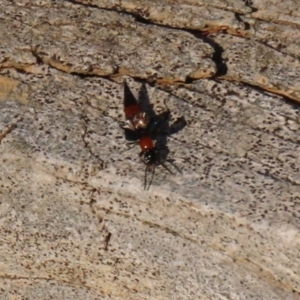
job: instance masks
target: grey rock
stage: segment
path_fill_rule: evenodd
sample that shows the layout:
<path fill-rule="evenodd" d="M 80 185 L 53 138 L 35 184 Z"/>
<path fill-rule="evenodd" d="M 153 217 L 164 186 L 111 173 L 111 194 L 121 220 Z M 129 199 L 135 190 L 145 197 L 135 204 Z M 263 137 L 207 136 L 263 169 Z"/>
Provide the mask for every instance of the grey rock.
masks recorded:
<path fill-rule="evenodd" d="M 296 41 L 285 35 L 289 29 L 294 30 L 296 14 L 274 6 L 264 18 L 259 17 L 267 7 L 255 1 L 250 5 L 247 1 L 182 1 L 180 5 L 173 1 L 4 1 L 0 8 L 1 25 L 0 62 L 0 213 L 1 299 L 245 299 L 300 299 L 300 278 L 299 141 L 299 66 Z M 125 78 L 137 98 L 150 101 L 157 113 L 163 112 L 165 101 L 172 111 L 170 124 L 183 115 L 188 125 L 168 139 L 169 157 L 174 163 L 165 162 L 174 174 L 158 166 L 149 190 L 143 189 L 145 167 L 138 157 L 138 146 L 129 150 L 119 124 L 124 121 L 122 83 Z M 283 24 L 276 17 L 286 18 L 290 14 L 294 19 Z M 281 41 L 286 41 L 288 47 L 277 47 Z"/>

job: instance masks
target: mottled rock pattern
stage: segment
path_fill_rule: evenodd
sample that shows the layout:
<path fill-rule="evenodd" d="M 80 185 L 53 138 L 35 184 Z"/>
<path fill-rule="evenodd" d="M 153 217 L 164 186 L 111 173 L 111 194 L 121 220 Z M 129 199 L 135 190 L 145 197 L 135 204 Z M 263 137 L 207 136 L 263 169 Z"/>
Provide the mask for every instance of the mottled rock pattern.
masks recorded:
<path fill-rule="evenodd" d="M 228 299 L 300 299 L 300 232 L 299 124 L 300 120 L 298 75 L 300 71 L 297 48 L 298 39 L 292 39 L 288 31 L 297 33 L 297 1 L 283 7 L 257 1 L 180 1 L 112 1 L 80 0 L 72 1 L 4 1 L 0 8 L 1 25 L 0 62 L 0 210 L 1 262 L 0 299 Z M 168 139 L 169 158 L 174 160 L 171 175 L 162 167 L 157 168 L 149 191 L 143 191 L 144 167 L 138 157 L 138 147 L 128 150 L 119 124 L 123 119 L 123 81 L 125 77 L 132 90 L 140 99 L 150 101 L 158 112 L 163 110 L 165 100 L 172 112 L 171 123 L 184 114 L 189 125 Z M 174 165 L 183 171 L 181 175 Z"/>
<path fill-rule="evenodd" d="M 194 38 L 191 33 L 146 25 L 134 22 L 134 18 L 130 16 L 122 16 L 116 12 L 78 6 L 67 3 L 45 6 L 38 6 L 25 5 L 20 12 L 20 7 L 7 3 L 0 14 L 3 19 L 1 29 L 1 34 L 8 43 L 2 44 L 2 58 L 0 62 L 1 67 L 13 66 L 32 73 L 42 72 L 36 65 L 40 63 L 44 63 L 65 72 L 72 73 L 106 76 L 116 74 L 120 75 L 125 74 L 142 78 L 150 78 L 177 81 L 185 81 L 187 77 L 196 78 L 213 76 L 215 72 L 215 65 L 211 58 L 213 50 L 209 45 L 202 41 Z M 17 19 L 14 23 L 11 19 Z M 14 32 L 12 37 L 10 32 Z"/>

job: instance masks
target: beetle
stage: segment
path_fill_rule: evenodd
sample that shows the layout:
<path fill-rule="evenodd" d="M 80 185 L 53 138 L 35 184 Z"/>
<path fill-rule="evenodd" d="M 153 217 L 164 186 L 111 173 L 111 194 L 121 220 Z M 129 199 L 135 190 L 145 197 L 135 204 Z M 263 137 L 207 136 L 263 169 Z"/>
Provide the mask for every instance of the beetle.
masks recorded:
<path fill-rule="evenodd" d="M 125 132 L 125 136 L 126 140 L 130 141 L 134 144 L 139 144 L 141 151 L 139 155 L 146 166 L 144 180 L 144 190 L 148 189 L 150 186 L 154 175 L 155 169 L 158 165 L 162 165 L 169 173 L 173 174 L 169 168 L 162 162 L 167 159 L 166 157 L 162 158 L 161 149 L 158 148 L 156 144 L 157 139 L 163 137 L 163 148 L 167 148 L 166 146 L 167 136 L 175 133 L 182 129 L 186 124 L 184 117 L 181 117 L 170 126 L 168 122 L 171 113 L 165 101 L 166 110 L 157 116 L 153 110 L 145 112 L 142 108 L 141 103 L 138 102 L 128 86 L 126 80 L 124 80 L 124 97 L 123 102 L 125 117 L 125 125 L 120 126 Z M 147 175 L 150 170 L 151 172 L 151 179 L 147 188 Z M 181 173 L 181 172 L 169 159 L 168 161 L 172 163 L 177 170 Z M 133 147 L 129 147 L 126 151 Z"/>

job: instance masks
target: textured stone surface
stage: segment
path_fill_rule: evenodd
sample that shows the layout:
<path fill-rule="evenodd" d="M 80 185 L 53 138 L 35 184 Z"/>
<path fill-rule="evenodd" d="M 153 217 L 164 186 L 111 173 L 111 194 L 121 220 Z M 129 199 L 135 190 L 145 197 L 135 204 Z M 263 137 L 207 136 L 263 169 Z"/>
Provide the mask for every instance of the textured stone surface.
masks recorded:
<path fill-rule="evenodd" d="M 28 4 L 20 11 L 20 7 L 8 4 L 1 8 L 0 16 L 4 19 L 0 29 L 5 41 L 0 49 L 2 56 L 0 63 L 2 67 L 12 66 L 33 73 L 41 73 L 40 67 L 35 65 L 42 62 L 66 72 L 70 73 L 87 74 L 104 76 L 120 74 L 127 74 L 135 77 L 185 81 L 186 77 L 198 78 L 212 76 L 215 72 L 215 65 L 211 58 L 213 50 L 208 44 L 196 38 L 190 33 L 157 27 L 151 27 L 135 22 L 132 16 L 121 16 L 116 12 L 76 6 L 67 3 L 45 6 L 41 5 L 32 7 Z M 17 14 L 17 21 L 13 20 Z M 14 31 L 13 37 L 9 34 Z"/>
<path fill-rule="evenodd" d="M 253 13 L 253 17 L 256 18 L 271 21 L 278 23 L 285 24 L 300 24 L 299 2 L 295 0 L 289 0 L 284 2 L 270 1 L 266 1 L 262 2 L 258 0 L 252 0 L 252 7 L 258 10 Z"/>
<path fill-rule="evenodd" d="M 165 2 L 157 0 L 152 1 L 148 0 L 119 1 L 109 0 L 105 1 L 97 0 L 76 0 L 76 2 L 96 6 L 103 8 L 114 9 L 120 11 L 124 10 L 140 17 L 145 20 L 149 20 L 157 23 L 174 27 L 202 30 L 207 30 L 215 27 L 222 28 L 232 28 L 236 29 L 243 28 L 244 24 L 235 17 L 234 12 L 230 12 L 231 5 L 226 6 L 226 2 L 220 6 L 227 9 L 219 9 L 217 2 L 212 5 L 207 5 L 206 3 L 195 1 L 170 1 L 165 1 Z M 234 10 L 251 12 L 251 9 L 246 7 L 241 1 Z"/>
<path fill-rule="evenodd" d="M 266 46 L 240 37 L 225 35 L 219 35 L 215 37 L 215 41 L 224 49 L 223 58 L 226 63 L 227 68 L 226 79 L 244 82 L 253 85 L 261 87 L 266 90 L 281 94 L 289 98 L 297 100 L 300 99 L 300 86 L 298 83 L 298 79 L 300 75 L 300 64 L 299 59 L 297 59 Z"/>
<path fill-rule="evenodd" d="M 0 240 L 0 299 L 204 299 L 300 299 L 300 232 L 299 126 L 300 121 L 298 73 L 300 69 L 297 57 L 285 49 L 294 49 L 294 40 L 284 38 L 292 23 L 276 22 L 276 15 L 289 15 L 288 10 L 274 8 L 268 12 L 271 18 L 255 19 L 265 8 L 254 1 L 250 4 L 246 1 L 183 1 L 177 6 L 174 1 L 161 1 L 151 5 L 148 1 L 66 1 L 4 1 L 0 9 L 2 39 L 0 45 Z M 174 160 L 171 175 L 159 165 L 149 191 L 143 191 L 144 167 L 138 156 L 138 146 L 129 150 L 119 125 L 124 120 L 122 102 L 124 77 L 138 98 L 152 103 L 157 112 L 163 111 L 165 100 L 172 111 L 172 122 L 184 115 L 189 126 L 168 138 L 169 158 Z M 279 40 L 291 41 L 286 47 L 271 44 Z M 249 23 L 250 29 L 234 27 L 234 19 L 239 24 Z M 194 29 L 193 20 L 197 14 L 200 26 Z M 207 30 L 206 34 L 181 29 Z M 264 23 L 259 30 L 252 25 Z M 138 16 L 148 19 L 142 23 Z M 183 171 L 176 172 L 174 165 Z"/>

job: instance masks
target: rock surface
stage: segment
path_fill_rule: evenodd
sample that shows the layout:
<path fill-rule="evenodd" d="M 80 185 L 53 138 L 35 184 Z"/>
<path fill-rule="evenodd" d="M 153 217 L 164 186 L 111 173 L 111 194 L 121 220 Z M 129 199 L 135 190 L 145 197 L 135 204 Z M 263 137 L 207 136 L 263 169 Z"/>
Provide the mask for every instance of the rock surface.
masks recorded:
<path fill-rule="evenodd" d="M 192 1 L 122 0 L 118 1 L 80 0 L 67 1 L 33 0 L 3 1 L 0 10 L 1 25 L 0 60 L 0 168 L 1 262 L 0 299 L 179 299 L 300 299 L 300 174 L 300 141 L 299 28 L 299 3 L 290 0 L 283 7 L 279 1 Z M 158 112 L 163 111 L 165 100 L 173 113 L 171 123 L 183 115 L 189 124 L 168 139 L 170 166 L 174 174 L 169 174 L 161 165 L 157 168 L 149 191 L 143 189 L 145 167 L 138 157 L 138 147 L 128 150 L 120 124 L 123 120 L 123 84 L 124 78 L 137 97 L 152 104 Z"/>

